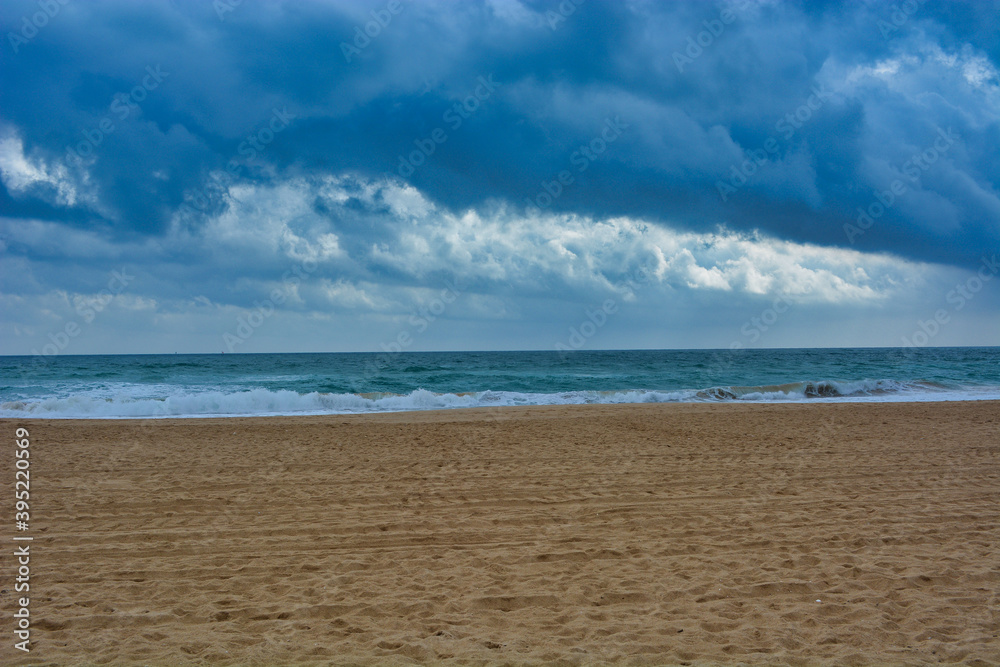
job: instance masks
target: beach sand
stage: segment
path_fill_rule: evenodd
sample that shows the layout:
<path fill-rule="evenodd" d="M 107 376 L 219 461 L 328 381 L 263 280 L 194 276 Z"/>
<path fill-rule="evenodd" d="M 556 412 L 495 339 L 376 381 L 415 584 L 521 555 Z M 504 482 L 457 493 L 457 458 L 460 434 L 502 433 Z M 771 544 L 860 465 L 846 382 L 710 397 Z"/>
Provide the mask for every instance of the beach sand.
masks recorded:
<path fill-rule="evenodd" d="M 2 471 L 4 531 L 0 662 L 7 664 L 577 664 L 1000 664 L 1000 403 L 962 403 L 570 406 L 346 416 L 135 421 L 3 421 Z M 31 653 L 13 650 L 13 443 L 15 427 L 28 427 L 31 441 Z"/>

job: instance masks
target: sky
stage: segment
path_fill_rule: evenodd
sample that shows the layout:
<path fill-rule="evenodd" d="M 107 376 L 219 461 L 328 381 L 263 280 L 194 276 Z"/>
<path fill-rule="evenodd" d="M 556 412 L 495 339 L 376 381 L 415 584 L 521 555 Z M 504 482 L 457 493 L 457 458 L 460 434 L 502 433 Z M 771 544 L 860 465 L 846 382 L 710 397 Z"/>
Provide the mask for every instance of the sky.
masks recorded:
<path fill-rule="evenodd" d="M 0 354 L 201 353 L 998 345 L 1000 336 L 1000 2 L 856 2 L 425 1 L 379 0 L 368 2 L 6 0 L 0 14 Z"/>

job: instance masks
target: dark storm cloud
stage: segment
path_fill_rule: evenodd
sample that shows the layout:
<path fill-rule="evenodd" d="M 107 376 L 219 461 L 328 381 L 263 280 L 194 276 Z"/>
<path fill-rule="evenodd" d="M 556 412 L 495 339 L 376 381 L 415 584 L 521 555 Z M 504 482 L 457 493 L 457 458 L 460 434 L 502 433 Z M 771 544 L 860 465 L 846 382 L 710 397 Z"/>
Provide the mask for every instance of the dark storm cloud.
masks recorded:
<path fill-rule="evenodd" d="M 781 238 L 895 253 L 916 259 L 974 265 L 983 253 L 1000 247 L 1000 95 L 995 71 L 1000 61 L 1000 4 L 995 2 L 867 4 L 582 2 L 392 3 L 68 2 L 29 41 L 14 39 L 41 6 L 37 1 L 3 3 L 2 121 L 20 135 L 28 158 L 66 162 L 66 178 L 93 197 L 60 204 L 55 193 L 38 188 L 0 194 L 4 216 L 56 220 L 125 237 L 162 234 L 184 203 L 217 212 L 227 190 L 208 175 L 231 167 L 232 181 L 270 182 L 295 175 L 349 172 L 372 178 L 394 173 L 452 211 L 503 200 L 523 211 L 527 201 L 557 191 L 547 210 L 604 216 L 630 215 L 694 230 L 759 229 Z M 906 189 L 859 236 L 847 230 L 900 178 Z M 904 174 L 906 162 L 933 147 L 940 128 L 958 138 L 913 178 Z M 281 111 L 295 117 L 257 151 L 247 139 L 267 139 L 268 120 Z M 624 128 L 612 143 L 601 138 L 608 121 Z M 90 142 L 90 154 L 78 163 L 69 152 Z M 414 152 L 424 153 L 420 165 L 400 169 Z M 497 84 L 484 96 L 482 78 Z"/>

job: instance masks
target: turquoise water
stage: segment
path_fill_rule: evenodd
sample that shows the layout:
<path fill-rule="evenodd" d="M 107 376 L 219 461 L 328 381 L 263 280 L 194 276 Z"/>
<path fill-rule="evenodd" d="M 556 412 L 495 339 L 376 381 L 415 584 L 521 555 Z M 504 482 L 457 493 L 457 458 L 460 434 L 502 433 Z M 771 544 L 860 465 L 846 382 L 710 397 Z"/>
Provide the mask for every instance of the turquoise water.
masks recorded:
<path fill-rule="evenodd" d="M 0 357 L 0 417 L 68 417 L 215 416 L 348 413 L 537 404 L 732 401 L 903 401 L 1000 399 L 1000 347 L 983 348 L 904 348 L 743 350 L 657 350 L 635 351 L 403 353 Z"/>

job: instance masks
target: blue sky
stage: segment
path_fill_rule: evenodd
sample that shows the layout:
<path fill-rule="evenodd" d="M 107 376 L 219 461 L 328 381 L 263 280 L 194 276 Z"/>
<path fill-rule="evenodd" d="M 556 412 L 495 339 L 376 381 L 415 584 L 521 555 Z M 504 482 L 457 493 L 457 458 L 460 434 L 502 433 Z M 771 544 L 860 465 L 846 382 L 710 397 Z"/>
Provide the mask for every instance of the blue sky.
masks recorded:
<path fill-rule="evenodd" d="M 0 354 L 631 348 L 990 345 L 1000 344 L 1000 4 L 993 2 L 860 3 L 527 1 L 445 2 L 96 2 L 38 0 L 0 4 Z"/>

